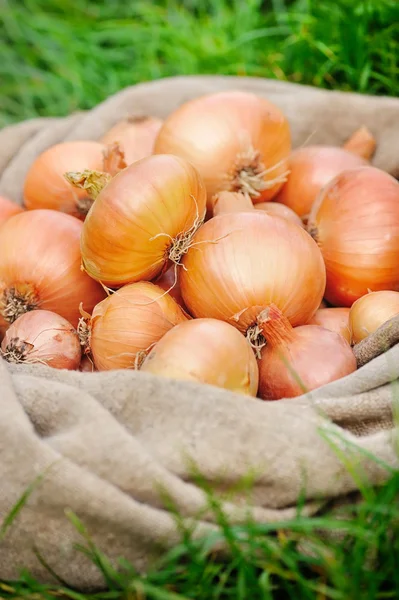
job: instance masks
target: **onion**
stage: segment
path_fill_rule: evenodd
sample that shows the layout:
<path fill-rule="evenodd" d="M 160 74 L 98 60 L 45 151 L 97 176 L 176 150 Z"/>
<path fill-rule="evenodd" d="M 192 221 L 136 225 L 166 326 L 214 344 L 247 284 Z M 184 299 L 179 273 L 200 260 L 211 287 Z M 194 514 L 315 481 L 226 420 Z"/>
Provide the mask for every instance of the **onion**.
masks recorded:
<path fill-rule="evenodd" d="M 10 200 L 0 195 L 0 225 L 10 218 L 16 214 L 23 212 L 23 208 L 19 206 Z"/>
<path fill-rule="evenodd" d="M 174 326 L 186 320 L 185 316 L 175 301 L 159 287 L 149 282 L 141 282 L 125 286 L 102 301 L 94 309 L 91 318 L 87 314 L 80 322 L 79 331 L 86 354 L 90 352 L 97 370 L 125 369 L 138 367 L 144 356 L 161 337 Z"/>
<path fill-rule="evenodd" d="M 310 146 L 293 151 L 289 160 L 289 167 L 290 171 L 287 182 L 283 186 L 276 199 L 279 202 L 289 207 L 306 222 L 313 204 L 323 187 L 338 174 L 345 170 L 366 165 L 366 161 L 360 157 L 350 152 L 340 148 L 325 146 Z"/>
<path fill-rule="evenodd" d="M 40 363 L 54 368 L 74 370 L 78 368 L 81 358 L 81 347 L 77 332 L 68 321 L 56 313 L 45 310 L 38 310 L 21 315 L 8 329 L 1 345 L 1 356 L 10 363 Z"/>
<path fill-rule="evenodd" d="M 346 376 L 356 370 L 356 359 L 347 341 L 339 334 L 315 325 L 308 325 L 292 328 L 289 322 L 277 308 L 273 305 L 264 310 L 258 318 L 258 324 L 267 342 L 266 346 L 262 351 L 262 356 L 259 362 L 259 396 L 266 400 L 275 400 L 294 397 Z"/>
<path fill-rule="evenodd" d="M 84 224 L 81 243 L 83 264 L 88 274 L 95 279 L 115 288 L 130 282 L 153 279 L 168 266 L 169 261 L 179 264 L 190 243 L 195 232 L 201 224 L 205 215 L 206 199 L 205 189 L 196 170 L 183 159 L 169 155 L 152 156 L 135 163 L 114 177 L 98 196 Z"/>
<path fill-rule="evenodd" d="M 153 282 L 158 286 L 168 293 L 177 303 L 185 312 L 187 310 L 182 296 L 181 291 L 178 273 L 174 265 L 164 273 L 158 278 Z"/>
<path fill-rule="evenodd" d="M 258 385 L 258 368 L 254 354 L 250 346 L 243 336 L 231 325 L 214 319 L 196 319 L 179 324 L 165 334 L 150 352 L 140 370 L 150 373 L 180 380 L 187 380 L 221 387 L 236 392 L 256 396 Z"/>
<path fill-rule="evenodd" d="M 319 306 L 325 288 L 325 268 L 320 251 L 309 235 L 301 228 L 288 221 L 270 216 L 260 211 L 220 215 L 205 223 L 195 235 L 192 246 L 183 261 L 183 268 L 180 272 L 181 291 L 186 305 L 194 317 L 207 317 L 220 319 L 234 325 L 257 347 L 263 343 L 256 320 L 259 314 L 272 303 L 277 305 L 294 326 L 305 323 L 313 316 Z"/>
<path fill-rule="evenodd" d="M 40 308 L 58 313 L 76 327 L 80 317 L 79 306 L 82 301 L 86 310 L 91 310 L 105 295 L 104 290 L 81 270 L 80 239 L 82 223 L 74 217 L 50 210 L 37 210 L 16 215 L 2 225 L 0 239 L 0 332 L 4 330 L 20 316 L 26 312 Z"/>
<path fill-rule="evenodd" d="M 351 337 L 349 327 L 349 308 L 343 308 L 319 308 L 312 319 L 307 323 L 310 325 L 317 325 L 340 334 L 350 343 L 351 341 Z"/>
<path fill-rule="evenodd" d="M 93 372 L 97 371 L 92 360 L 89 355 L 84 355 L 81 360 L 78 370 L 81 372 Z"/>
<path fill-rule="evenodd" d="M 61 143 L 51 147 L 45 151 L 34 161 L 27 174 L 24 186 L 24 201 L 27 209 L 54 209 L 84 219 L 93 201 L 93 196 L 89 186 L 84 189 L 76 189 L 64 176 L 65 172 L 85 171 L 83 170 L 98 171 L 103 170 L 103 157 L 106 147 L 98 142 L 90 141 L 72 141 Z"/>
<path fill-rule="evenodd" d="M 375 151 L 376 147 L 376 141 L 374 137 L 368 129 L 363 125 L 362 127 L 355 131 L 352 135 L 343 146 L 344 149 L 349 151 L 367 160 L 371 159 Z"/>
<path fill-rule="evenodd" d="M 235 192 L 221 191 L 212 198 L 212 206 L 213 216 L 229 213 L 238 212 L 252 211 L 254 208 L 253 204 L 249 196 L 239 192 Z"/>
<path fill-rule="evenodd" d="M 301 218 L 291 209 L 287 206 L 278 202 L 263 202 L 255 205 L 255 209 L 261 210 L 272 216 L 277 216 L 291 221 L 299 226 L 304 227 Z"/>
<path fill-rule="evenodd" d="M 388 290 L 399 290 L 399 184 L 392 176 L 372 166 L 344 171 L 328 184 L 313 207 L 308 226 L 309 231 L 319 245 L 325 261 L 327 273 L 327 283 L 325 297 L 331 304 L 338 306 L 351 306 L 353 302 L 369 291 Z"/>
<path fill-rule="evenodd" d="M 351 307 L 349 317 L 349 324 L 351 336 L 351 340 L 353 344 L 358 343 L 369 335 L 375 332 L 379 327 L 399 313 L 399 292 L 393 291 L 379 291 L 369 293 L 358 299 Z"/>
<path fill-rule="evenodd" d="M 163 121 L 157 118 L 143 116 L 145 117 L 133 117 L 120 121 L 115 125 L 104 135 L 100 141 L 104 144 L 108 145 L 117 142 L 123 151 L 125 159 L 128 165 L 152 154 L 155 140 L 162 125 Z"/>
<path fill-rule="evenodd" d="M 279 108 L 267 100 L 250 93 L 239 91 L 225 91 L 192 100 L 184 104 L 169 116 L 162 127 L 155 143 L 155 153 L 171 153 L 185 158 L 197 167 L 204 180 L 208 194 L 208 208 L 211 208 L 211 198 L 221 190 L 245 192 L 256 202 L 268 200 L 274 197 L 286 179 L 287 173 L 287 160 L 291 147 L 290 133 L 287 120 Z"/>

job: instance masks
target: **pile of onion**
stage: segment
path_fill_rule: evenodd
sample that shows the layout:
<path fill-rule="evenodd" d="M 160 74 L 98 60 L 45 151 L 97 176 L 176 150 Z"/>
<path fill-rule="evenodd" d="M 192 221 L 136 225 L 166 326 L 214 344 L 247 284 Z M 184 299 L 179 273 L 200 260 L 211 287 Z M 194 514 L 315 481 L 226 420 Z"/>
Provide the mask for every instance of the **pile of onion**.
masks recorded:
<path fill-rule="evenodd" d="M 9 327 L 1 344 L 1 356 L 10 363 L 21 364 L 44 364 L 53 368 L 74 370 L 78 368 L 81 360 L 81 346 L 77 332 L 68 321 L 56 313 L 44 310 L 39 310 L 23 314 Z"/>
<path fill-rule="evenodd" d="M 125 286 L 113 293 L 95 307 L 91 316 L 85 314 L 79 325 L 79 331 L 85 354 L 90 354 L 95 366 L 99 370 L 138 368 L 146 354 L 160 338 L 173 327 L 186 320 L 186 316 L 172 297 L 159 287 L 149 282 L 141 282 Z"/>
<path fill-rule="evenodd" d="M 89 312 L 105 296 L 104 289 L 81 270 L 80 238 L 83 224 L 74 217 L 51 210 L 24 211 L 12 217 L 2 225 L 0 239 L 0 333 L 5 331 L 18 317 L 27 312 L 37 309 L 42 309 L 56 312 L 76 327 L 80 317 L 79 306 L 81 302 Z"/>
<path fill-rule="evenodd" d="M 388 174 L 374 167 L 365 167 L 345 171 L 332 180 L 324 189 L 313 206 L 308 225 L 308 230 L 317 242 L 323 255 L 327 273 L 327 282 L 325 296 L 328 302 L 336 306 L 351 306 L 353 302 L 370 291 L 399 289 L 399 182 Z"/>
<path fill-rule="evenodd" d="M 368 336 L 376 331 L 379 327 L 392 318 L 399 314 L 399 291 L 385 291 L 371 292 L 361 297 L 352 305 L 349 315 L 349 324 L 352 343 L 358 343 Z"/>
<path fill-rule="evenodd" d="M 298 396 L 348 375 L 356 370 L 356 359 L 348 342 L 339 334 L 315 325 L 305 325 L 293 329 L 288 320 L 276 306 L 271 305 L 259 315 L 257 322 L 267 342 L 266 347 L 262 349 L 262 356 L 258 363 L 259 367 L 259 396 L 266 400 L 277 400 L 283 398 L 290 398 Z"/>
<path fill-rule="evenodd" d="M 164 271 L 173 263 L 178 266 L 191 243 L 192 238 L 204 219 L 206 206 L 206 193 L 201 179 L 195 168 L 183 159 L 169 155 L 158 155 L 146 158 L 131 165 L 112 179 L 99 194 L 84 223 L 81 244 L 83 267 L 92 278 L 110 287 L 119 287 L 125 284 L 142 280 L 151 280 Z"/>
<path fill-rule="evenodd" d="M 287 161 L 291 148 L 290 130 L 287 120 L 279 108 L 266 99 L 247 92 L 237 91 L 225 91 L 194 99 L 182 105 L 166 119 L 155 142 L 155 153 L 170 153 L 184 158 L 191 162 L 199 171 L 204 180 L 208 195 L 208 208 L 211 209 L 211 199 L 217 193 L 223 190 L 247 193 L 254 203 L 273 199 L 287 178 Z"/>
<path fill-rule="evenodd" d="M 107 147 L 95 141 L 72 141 L 58 144 L 49 148 L 36 158 L 29 170 L 25 180 L 24 189 L 24 202 L 27 209 L 51 209 L 67 213 L 81 219 L 84 219 L 93 202 L 96 195 L 95 186 L 91 185 L 89 180 L 86 184 L 86 189 L 78 189 L 65 178 L 65 172 L 97 171 L 101 173 L 104 169 L 104 155 Z"/>
<path fill-rule="evenodd" d="M 310 325 L 317 325 L 340 334 L 350 343 L 351 341 L 351 336 L 349 326 L 349 315 L 350 309 L 345 307 L 333 308 L 319 308 L 312 319 L 307 323 Z"/>
<path fill-rule="evenodd" d="M 100 140 L 104 145 L 118 144 L 123 152 L 126 163 L 129 165 L 141 159 L 151 155 L 153 152 L 155 140 L 162 125 L 163 121 L 159 118 L 143 116 L 144 117 L 130 117 L 119 122 L 110 129 Z"/>
<path fill-rule="evenodd" d="M 10 200 L 0 195 L 0 226 L 11 217 L 22 212 L 23 212 L 23 208 L 19 206 Z"/>
<path fill-rule="evenodd" d="M 272 303 L 278 307 L 294 326 L 308 322 L 320 305 L 325 287 L 325 269 L 320 250 L 304 229 L 286 220 L 269 216 L 265 212 L 255 211 L 220 215 L 213 218 L 203 225 L 194 237 L 192 245 L 183 261 L 183 268 L 180 272 L 181 291 L 186 305 L 193 316 L 219 319 L 233 325 L 246 335 L 256 349 L 265 343 L 257 323 L 258 315 Z"/>
<path fill-rule="evenodd" d="M 166 333 L 151 351 L 141 366 L 142 371 L 175 379 L 199 382 L 224 388 L 236 392 L 256 396 L 258 385 L 258 369 L 253 351 L 244 337 L 232 326 L 224 322 L 213 319 L 196 319 L 181 323 Z"/>

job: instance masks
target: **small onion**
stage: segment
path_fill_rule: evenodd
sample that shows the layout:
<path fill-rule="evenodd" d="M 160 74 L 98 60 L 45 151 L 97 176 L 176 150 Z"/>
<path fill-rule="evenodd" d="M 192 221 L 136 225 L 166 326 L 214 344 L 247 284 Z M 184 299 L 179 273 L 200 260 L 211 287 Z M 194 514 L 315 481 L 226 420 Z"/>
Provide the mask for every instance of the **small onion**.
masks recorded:
<path fill-rule="evenodd" d="M 145 117 L 133 117 L 120 121 L 115 125 L 99 140 L 104 144 L 108 145 L 118 143 L 122 150 L 127 164 L 128 165 L 152 154 L 155 140 L 162 125 L 163 121 L 159 118 L 143 116 Z"/>
<path fill-rule="evenodd" d="M 54 368 L 74 370 L 78 368 L 81 360 L 81 347 L 77 332 L 68 321 L 56 313 L 44 310 L 36 310 L 22 315 L 9 327 L 1 344 L 1 356 L 10 363 L 24 363 L 29 364 L 40 363 Z"/>
<path fill-rule="evenodd" d="M 20 316 L 26 312 L 37 309 L 44 309 L 58 313 L 76 327 L 80 317 L 79 306 L 82 302 L 86 310 L 91 310 L 106 295 L 99 284 L 90 279 L 81 269 L 80 239 L 82 228 L 82 222 L 72 216 L 49 210 L 34 210 L 21 213 L 10 218 L 1 228 L 0 243 L 0 332 L 4 330 Z"/>
<path fill-rule="evenodd" d="M 23 212 L 23 208 L 19 206 L 10 200 L 0 195 L 0 226 L 11 217 L 22 212 Z"/>
<path fill-rule="evenodd" d="M 277 196 L 276 200 L 292 209 L 296 214 L 306 221 L 311 210 L 313 204 L 323 187 L 328 183 L 338 174 L 347 169 L 364 166 L 367 164 L 365 160 L 358 156 L 338 147 L 322 146 L 309 146 L 293 151 L 288 162 L 290 171 L 288 179 Z"/>
<path fill-rule="evenodd" d="M 249 196 L 239 192 L 221 191 L 212 198 L 212 206 L 213 216 L 217 216 L 221 214 L 239 212 L 252 211 L 254 208 L 253 204 Z"/>
<path fill-rule="evenodd" d="M 264 202 L 255 204 L 255 208 L 263 211 L 272 216 L 277 216 L 291 221 L 299 226 L 303 227 L 303 223 L 300 217 L 291 209 L 287 206 L 278 202 Z"/>
<path fill-rule="evenodd" d="M 319 308 L 312 319 L 307 323 L 310 325 L 317 325 L 340 334 L 350 343 L 351 339 L 349 324 L 349 308 Z"/>
<path fill-rule="evenodd" d="M 199 171 L 204 180 L 208 194 L 209 210 L 212 197 L 222 190 L 243 192 L 248 194 L 254 202 L 269 200 L 274 197 L 286 179 L 287 173 L 287 161 L 291 147 L 290 132 L 287 120 L 280 109 L 266 99 L 247 92 L 237 91 L 224 91 L 191 100 L 180 107 L 167 118 L 161 129 L 155 144 L 155 153 L 170 153 L 183 157 L 192 163 Z"/>
<path fill-rule="evenodd" d="M 86 354 L 90 352 L 97 370 L 137 368 L 145 355 L 162 336 L 174 326 L 187 320 L 181 309 L 173 299 L 159 287 L 149 282 L 140 282 L 123 287 L 109 296 L 94 308 L 91 318 L 87 316 L 81 320 L 79 328 L 81 342 L 85 349 Z"/>
<path fill-rule="evenodd" d="M 339 334 L 315 325 L 308 325 L 292 328 L 289 322 L 275 306 L 271 306 L 258 317 L 258 323 L 268 344 L 262 351 L 262 357 L 258 363 L 259 369 L 259 396 L 266 400 L 275 400 L 295 397 L 343 377 L 356 370 L 356 359 L 348 342 Z"/>
<path fill-rule="evenodd" d="M 321 253 L 309 235 L 301 228 L 286 220 L 269 216 L 263 212 L 255 210 L 251 212 L 227 214 L 214 217 L 202 226 L 195 236 L 192 245 L 183 261 L 183 268 L 180 272 L 180 280 L 183 299 L 191 314 L 197 317 L 207 317 L 220 319 L 234 325 L 256 346 L 260 340 L 256 320 L 261 311 L 272 303 L 277 305 L 294 326 L 305 323 L 313 316 L 319 306 L 325 287 L 325 269 Z"/>
<path fill-rule="evenodd" d="M 386 291 L 370 292 L 357 300 L 351 307 L 349 317 L 349 324 L 351 336 L 351 340 L 353 344 L 358 343 L 369 335 L 375 332 L 379 327 L 392 318 L 399 314 L 399 291 Z"/>
<path fill-rule="evenodd" d="M 81 219 L 84 219 L 94 199 L 90 193 L 90 189 L 76 189 L 64 176 L 66 172 L 71 172 L 88 170 L 93 171 L 103 171 L 104 154 L 106 147 L 98 142 L 90 141 L 72 141 L 58 144 L 49 148 L 36 158 L 29 170 L 25 180 L 24 189 L 24 201 L 27 209 L 51 209 L 67 213 Z"/>
<path fill-rule="evenodd" d="M 191 242 L 192 237 L 204 219 L 206 203 L 205 189 L 196 170 L 186 160 L 170 155 L 158 155 L 146 158 L 131 165 L 112 179 L 99 194 L 84 223 L 81 244 L 83 265 L 88 274 L 95 279 L 112 287 L 118 287 L 131 282 L 154 279 L 171 262 L 178 264 Z"/>
<path fill-rule="evenodd" d="M 308 226 L 308 230 L 317 242 L 323 254 L 327 272 L 327 281 L 325 297 L 330 304 L 337 306 L 351 306 L 354 301 L 370 291 L 399 290 L 399 184 L 393 177 L 375 167 L 364 167 L 343 172 L 330 182 L 323 191 L 313 207 Z"/>
<path fill-rule="evenodd" d="M 196 319 L 179 324 L 165 334 L 148 355 L 141 368 L 142 371 L 175 379 L 192 381 L 221 387 L 236 392 L 256 396 L 258 385 L 258 368 L 254 354 L 250 346 L 243 336 L 232 325 L 213 319 Z"/>

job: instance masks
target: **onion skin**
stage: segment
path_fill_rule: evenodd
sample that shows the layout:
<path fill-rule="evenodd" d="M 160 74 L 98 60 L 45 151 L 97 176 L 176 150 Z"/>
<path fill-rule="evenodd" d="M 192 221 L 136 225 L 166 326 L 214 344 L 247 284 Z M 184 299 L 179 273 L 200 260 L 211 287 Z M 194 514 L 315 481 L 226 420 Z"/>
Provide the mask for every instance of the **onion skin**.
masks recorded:
<path fill-rule="evenodd" d="M 85 190 L 79 189 L 70 184 L 64 177 L 65 172 L 84 171 L 84 170 L 97 171 L 103 171 L 103 157 L 106 147 L 98 142 L 90 141 L 72 141 L 58 144 L 49 148 L 36 158 L 26 176 L 24 187 L 24 200 L 25 206 L 28 210 L 37 209 L 50 209 L 60 211 L 74 216 L 83 220 L 91 203 Z"/>
<path fill-rule="evenodd" d="M 173 265 L 158 278 L 153 282 L 158 286 L 168 293 L 177 303 L 184 311 L 187 311 L 181 292 L 180 284 L 179 279 L 179 273 L 177 269 Z"/>
<path fill-rule="evenodd" d="M 291 209 L 287 206 L 278 202 L 263 202 L 255 205 L 255 209 L 261 210 L 265 212 L 271 216 L 276 216 L 291 221 L 297 225 L 303 228 L 303 223 L 300 217 Z"/>
<path fill-rule="evenodd" d="M 321 254 L 316 245 L 306 232 L 292 223 L 255 210 L 247 213 L 227 214 L 215 217 L 203 225 L 197 233 L 193 241 L 196 245 L 189 250 L 183 261 L 183 268 L 179 273 L 183 298 L 191 314 L 197 317 L 216 318 L 230 323 L 244 333 L 255 324 L 258 314 L 271 303 L 275 303 L 294 326 L 305 323 L 314 315 L 322 299 L 325 285 L 325 268 Z"/>
<path fill-rule="evenodd" d="M 212 200 L 212 206 L 213 216 L 217 216 L 221 214 L 240 212 L 252 211 L 254 208 L 252 201 L 248 196 L 240 192 L 234 192 L 222 191 L 215 195 Z"/>
<path fill-rule="evenodd" d="M 316 325 L 337 333 L 338 333 L 344 337 L 349 344 L 351 342 L 351 338 L 349 326 L 349 316 L 350 308 L 340 308 L 319 308 L 312 319 L 307 323 L 310 325 Z"/>
<path fill-rule="evenodd" d="M 290 132 L 287 120 L 279 108 L 267 100 L 250 93 L 239 91 L 225 91 L 194 99 L 182 105 L 165 120 L 155 143 L 155 153 L 171 153 L 185 158 L 197 168 L 204 180 L 208 195 L 208 208 L 211 209 L 211 199 L 217 193 L 224 190 L 231 191 L 245 191 L 236 178 L 242 169 L 254 169 L 258 172 L 263 172 L 260 178 L 264 188 L 250 194 L 254 203 L 269 200 L 276 195 L 286 177 L 287 161 L 291 148 Z"/>
<path fill-rule="evenodd" d="M 254 354 L 250 346 L 243 336 L 232 326 L 224 322 L 213 319 L 196 319 L 179 324 L 165 334 L 148 355 L 141 368 L 142 371 L 174 379 L 190 381 L 217 386 L 238 393 L 255 396 L 258 388 L 258 368 Z"/>
<path fill-rule="evenodd" d="M 67 320 L 55 313 L 43 310 L 37 310 L 22 315 L 9 327 L 2 342 L 1 351 L 3 358 L 14 363 L 27 363 L 32 364 L 37 363 L 44 364 L 50 367 L 59 369 L 76 370 L 81 362 L 81 348 L 77 332 Z"/>
<path fill-rule="evenodd" d="M 346 150 L 369 161 L 372 157 L 375 151 L 377 143 L 374 137 L 370 131 L 364 126 L 362 126 L 352 134 L 352 135 L 346 142 L 343 147 Z"/>
<path fill-rule="evenodd" d="M 138 360 L 141 354 L 145 355 L 162 336 L 174 326 L 186 320 L 185 315 L 175 301 L 159 287 L 149 282 L 141 282 L 125 286 L 111 295 L 97 305 L 93 311 L 89 328 L 87 352 L 91 352 L 97 370 L 125 369 L 138 367 Z"/>
<path fill-rule="evenodd" d="M 11 217 L 22 212 L 23 212 L 23 208 L 19 206 L 7 198 L 0 196 L 0 226 Z"/>
<path fill-rule="evenodd" d="M 265 400 L 276 400 L 296 397 L 350 374 L 356 370 L 356 359 L 348 342 L 339 334 L 315 325 L 304 325 L 293 329 L 285 319 L 281 319 L 278 310 L 273 315 L 265 317 L 261 315 L 258 321 L 260 326 L 267 341 L 267 345 L 262 350 L 262 358 L 258 361 L 259 371 L 259 397 Z"/>
<path fill-rule="evenodd" d="M 362 158 L 343 149 L 329 146 L 310 146 L 293 151 L 289 160 L 289 167 L 290 171 L 287 182 L 283 186 L 275 200 L 292 209 L 297 215 L 306 220 L 311 210 L 313 204 L 323 187 L 327 184 L 337 175 L 344 170 L 364 166 L 368 163 Z"/>
<path fill-rule="evenodd" d="M 327 270 L 326 300 L 332 305 L 350 307 L 353 302 L 370 291 L 399 290 L 399 184 L 393 177 L 375 167 L 364 167 L 343 172 L 326 186 L 314 206 L 309 219 L 308 230 L 317 242 L 322 252 Z"/>
<path fill-rule="evenodd" d="M 48 310 L 60 314 L 76 328 L 80 317 L 79 304 L 83 303 L 84 308 L 90 311 L 105 295 L 104 289 L 81 271 L 80 238 L 83 224 L 74 217 L 50 210 L 23 211 L 11 218 L 1 227 L 0 244 L 0 332 L 5 330 L 16 318 L 25 312 L 36 309 Z M 10 294 L 18 296 L 22 299 L 10 307 Z M 8 305 L 8 315 L 4 315 Z M 15 308 L 16 314 L 12 312 L 11 308 Z"/>
<path fill-rule="evenodd" d="M 155 140 L 163 123 L 161 119 L 153 117 L 133 117 L 120 121 L 114 125 L 100 140 L 103 144 L 108 145 L 118 143 L 123 152 L 127 165 L 142 159 L 152 154 L 153 152 Z"/>
<path fill-rule="evenodd" d="M 119 287 L 125 284 L 142 280 L 152 280 L 168 267 L 171 248 L 174 240 L 201 223 L 205 215 L 206 195 L 204 186 L 196 170 L 182 158 L 166 155 L 150 156 L 135 163 L 114 177 L 98 196 L 84 223 L 81 243 L 82 257 L 84 268 L 91 277 L 111 287 Z"/>
<path fill-rule="evenodd" d="M 349 324 L 352 344 L 357 344 L 369 335 L 373 333 L 382 325 L 392 318 L 399 314 L 399 292 L 386 290 L 388 291 L 381 291 L 368 293 L 357 300 L 351 307 L 349 317 Z"/>

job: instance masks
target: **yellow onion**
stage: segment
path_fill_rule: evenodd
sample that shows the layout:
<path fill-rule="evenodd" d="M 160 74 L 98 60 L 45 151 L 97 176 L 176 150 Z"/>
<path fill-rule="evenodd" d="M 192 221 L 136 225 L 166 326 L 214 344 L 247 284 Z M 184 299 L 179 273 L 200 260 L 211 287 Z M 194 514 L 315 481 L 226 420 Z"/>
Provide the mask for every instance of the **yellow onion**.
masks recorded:
<path fill-rule="evenodd" d="M 224 322 L 213 319 L 195 319 L 179 324 L 164 335 L 151 351 L 142 365 L 141 370 L 150 373 L 174 379 L 192 381 L 221 387 L 236 392 L 256 396 L 258 385 L 258 369 L 253 351 L 244 337 L 232 326 Z"/>
<path fill-rule="evenodd" d="M 325 297 L 328 302 L 336 306 L 351 306 L 353 302 L 369 291 L 392 290 L 399 290 L 399 184 L 393 177 L 375 167 L 364 167 L 346 171 L 340 174 L 326 186 L 313 207 L 308 226 L 309 231 L 317 242 L 323 254 L 327 273 L 327 281 Z"/>
<path fill-rule="evenodd" d="M 127 165 L 142 159 L 152 154 L 155 140 L 162 125 L 163 121 L 159 118 L 143 116 L 144 117 L 130 117 L 119 122 L 115 125 L 102 137 L 101 142 L 107 145 L 117 143 L 123 152 Z"/>
<path fill-rule="evenodd" d="M 55 313 L 43 309 L 23 314 L 9 327 L 1 344 L 1 356 L 9 362 L 18 364 L 23 363 L 31 364 L 38 363 L 46 365 L 53 368 L 74 370 L 78 368 L 81 360 L 81 347 L 77 332 L 67 320 Z"/>
<path fill-rule="evenodd" d="M 191 241 L 192 237 L 204 219 L 206 203 L 205 189 L 197 172 L 186 160 L 169 155 L 158 155 L 146 158 L 131 165 L 112 179 L 99 194 L 84 223 L 81 245 L 83 266 L 91 277 L 111 287 L 118 287 L 131 282 L 153 279 L 168 268 L 171 263 L 179 264 Z"/>
<path fill-rule="evenodd" d="M 217 216 L 221 214 L 239 212 L 252 211 L 254 208 L 253 204 L 249 196 L 239 192 L 235 192 L 221 191 L 212 198 L 212 208 L 213 216 Z"/>
<path fill-rule="evenodd" d="M 185 312 L 187 310 L 181 292 L 179 277 L 179 274 L 176 268 L 176 266 L 172 266 L 159 277 L 153 283 L 160 287 L 170 295 Z"/>
<path fill-rule="evenodd" d="M 162 336 L 174 326 L 187 320 L 181 309 L 171 296 L 159 287 L 149 282 L 140 282 L 123 287 L 109 296 L 95 307 L 91 316 L 83 317 L 79 326 L 80 338 L 86 354 L 90 353 L 98 370 L 137 368 L 145 355 Z"/>
<path fill-rule="evenodd" d="M 287 120 L 279 108 L 266 99 L 247 92 L 237 91 L 224 91 L 191 100 L 180 107 L 166 119 L 155 142 L 155 152 L 175 154 L 188 160 L 198 169 L 205 182 L 210 210 L 212 196 L 223 190 L 248 193 L 254 203 L 269 200 L 275 196 L 286 179 L 287 173 L 287 161 L 291 147 L 290 133 Z"/>
<path fill-rule="evenodd" d="M 364 126 L 362 126 L 351 135 L 342 148 L 367 160 L 371 159 L 375 151 L 376 147 L 376 141 L 374 137 L 370 131 Z"/>
<path fill-rule="evenodd" d="M 352 344 L 358 343 L 372 333 L 374 333 L 379 327 L 399 313 L 399 292 L 394 291 L 384 290 L 385 291 L 371 292 L 361 297 L 352 305 L 349 315 L 349 324 Z"/>
<path fill-rule="evenodd" d="M 287 206 L 278 202 L 263 202 L 261 203 L 255 204 L 255 208 L 263 211 L 272 216 L 275 216 L 286 219 L 291 221 L 299 226 L 303 227 L 303 223 L 300 217 L 291 209 Z"/>
<path fill-rule="evenodd" d="M 20 316 L 26 312 L 37 309 L 49 310 L 58 313 L 76 327 L 80 317 L 79 304 L 83 303 L 85 309 L 89 311 L 105 296 L 104 290 L 81 270 L 80 239 L 82 228 L 82 222 L 72 216 L 49 210 L 23 211 L 12 217 L 2 225 L 0 239 L 0 332 L 3 331 Z"/>
<path fill-rule="evenodd" d="M 258 319 L 258 324 L 267 342 L 267 346 L 262 349 L 261 359 L 258 363 L 259 369 L 259 396 L 266 400 L 275 400 L 295 397 L 343 377 L 356 370 L 356 359 L 349 344 L 340 334 L 315 325 L 306 325 L 293 328 L 282 312 L 272 305 L 262 312 Z"/>
<path fill-rule="evenodd" d="M 201 227 L 195 236 L 192 245 L 183 261 L 183 268 L 180 272 L 180 280 L 183 299 L 191 314 L 197 317 L 206 317 L 220 319 L 237 327 L 257 347 L 262 342 L 256 320 L 259 314 L 272 303 L 277 305 L 294 326 L 305 323 L 313 316 L 320 304 L 325 286 L 325 269 L 321 253 L 312 239 L 303 229 L 286 220 L 269 216 L 265 213 L 255 210 L 251 212 L 226 214 L 211 219 Z"/>
<path fill-rule="evenodd" d="M 7 198 L 0 196 L 0 226 L 13 215 L 23 212 L 23 208 L 19 206 Z"/>
<path fill-rule="evenodd" d="M 349 308 L 342 308 L 319 308 L 312 319 L 307 323 L 310 325 L 317 325 L 340 334 L 350 343 L 351 339 L 349 324 Z"/>

